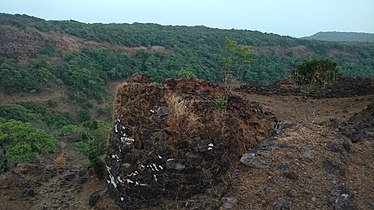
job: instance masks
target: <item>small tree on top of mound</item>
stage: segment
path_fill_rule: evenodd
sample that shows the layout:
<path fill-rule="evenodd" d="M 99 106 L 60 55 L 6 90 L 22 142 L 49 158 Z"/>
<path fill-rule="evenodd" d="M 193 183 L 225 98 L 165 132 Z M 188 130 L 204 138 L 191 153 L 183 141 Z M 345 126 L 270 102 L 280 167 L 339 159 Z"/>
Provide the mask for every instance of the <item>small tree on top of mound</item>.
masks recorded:
<path fill-rule="evenodd" d="M 337 63 L 330 59 L 326 58 L 315 58 L 313 59 L 309 59 L 304 61 L 300 64 L 297 67 L 292 73 L 291 78 L 298 86 L 302 86 L 312 88 L 320 88 L 342 76 L 341 72 L 337 65 Z"/>

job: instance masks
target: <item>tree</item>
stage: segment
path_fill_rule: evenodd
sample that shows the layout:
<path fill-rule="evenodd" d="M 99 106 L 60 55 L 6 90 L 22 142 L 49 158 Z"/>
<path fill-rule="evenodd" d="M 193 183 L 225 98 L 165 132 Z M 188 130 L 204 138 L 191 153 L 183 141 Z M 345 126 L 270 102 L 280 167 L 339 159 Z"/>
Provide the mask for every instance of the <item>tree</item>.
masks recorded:
<path fill-rule="evenodd" d="M 342 75 L 340 70 L 337 65 L 337 63 L 330 59 L 326 58 L 316 58 L 310 59 L 304 61 L 300 64 L 297 67 L 292 73 L 291 78 L 297 85 L 302 86 L 307 86 L 311 88 L 316 87 L 321 87 L 335 80 Z"/>
<path fill-rule="evenodd" d="M 0 88 L 9 94 L 15 92 L 22 90 L 23 90 L 24 86 L 21 82 L 25 80 L 26 76 L 24 71 L 20 69 L 17 65 L 17 60 L 13 59 L 9 59 L 4 62 L 0 62 L 0 76 L 1 74 L 0 81 Z"/>
<path fill-rule="evenodd" d="M 51 135 L 45 132 L 44 130 L 36 128 L 30 123 L 25 123 L 20 121 L 12 120 L 7 121 L 7 122 L 0 124 L 0 150 L 1 148 L 0 159 L 1 171 L 4 172 L 8 170 L 8 161 L 13 163 L 28 162 L 32 162 L 36 160 L 36 154 L 51 153 L 56 151 L 58 143 L 56 139 Z"/>
<path fill-rule="evenodd" d="M 250 51 L 250 46 L 244 45 L 239 45 L 234 41 L 228 38 L 227 37 L 224 44 L 225 54 L 222 60 L 223 60 L 223 67 L 224 85 L 226 98 L 229 94 L 229 84 L 233 78 L 233 75 L 237 75 L 241 79 L 245 78 L 246 74 L 249 69 L 251 62 L 256 55 Z"/>

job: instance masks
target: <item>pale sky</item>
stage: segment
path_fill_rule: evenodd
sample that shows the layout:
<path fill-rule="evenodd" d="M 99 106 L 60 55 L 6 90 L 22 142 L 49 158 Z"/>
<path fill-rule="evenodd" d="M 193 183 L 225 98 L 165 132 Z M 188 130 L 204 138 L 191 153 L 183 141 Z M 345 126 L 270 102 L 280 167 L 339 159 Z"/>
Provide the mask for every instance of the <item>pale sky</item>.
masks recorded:
<path fill-rule="evenodd" d="M 296 37 L 308 36 L 320 31 L 349 31 L 374 33 L 374 0 L 255 0 L 139 0 L 22 0 L 0 0 L 0 13 L 25 14 L 49 20 L 67 20 L 71 19 L 88 23 L 131 23 L 135 22 L 150 23 L 156 23 L 164 25 L 203 25 L 216 28 L 257 30 L 263 32 L 267 32 Z"/>

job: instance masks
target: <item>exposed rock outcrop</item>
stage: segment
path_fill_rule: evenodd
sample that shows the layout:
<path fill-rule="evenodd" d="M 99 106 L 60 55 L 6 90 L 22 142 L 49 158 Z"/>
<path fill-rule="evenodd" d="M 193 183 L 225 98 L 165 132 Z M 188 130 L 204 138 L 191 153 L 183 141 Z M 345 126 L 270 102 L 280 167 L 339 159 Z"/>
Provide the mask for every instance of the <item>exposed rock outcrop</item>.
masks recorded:
<path fill-rule="evenodd" d="M 138 75 L 131 78 L 119 87 L 115 107 L 115 120 L 113 129 L 110 136 L 109 148 L 106 159 L 108 174 L 107 178 L 109 193 L 112 199 L 121 207 L 125 209 L 146 207 L 163 203 L 165 199 L 176 200 L 188 199 L 195 195 L 208 192 L 214 197 L 220 197 L 230 184 L 232 172 L 247 148 L 254 146 L 273 134 L 273 130 L 269 114 L 263 112 L 258 104 L 236 96 L 229 96 L 225 111 L 220 113 L 216 106 L 216 96 L 223 93 L 223 89 L 215 85 L 194 79 L 176 80 L 169 80 L 160 85 L 149 81 L 147 77 Z"/>

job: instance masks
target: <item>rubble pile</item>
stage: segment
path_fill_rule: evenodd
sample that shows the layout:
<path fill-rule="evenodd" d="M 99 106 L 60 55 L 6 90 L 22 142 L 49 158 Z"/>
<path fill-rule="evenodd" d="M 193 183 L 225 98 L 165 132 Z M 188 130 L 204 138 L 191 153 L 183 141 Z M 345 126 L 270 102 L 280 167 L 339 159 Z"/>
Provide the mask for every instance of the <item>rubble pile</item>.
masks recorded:
<path fill-rule="evenodd" d="M 239 163 L 240 158 L 245 152 L 247 148 L 257 145 L 273 134 L 273 127 L 270 114 L 263 112 L 258 104 L 236 96 L 229 96 L 225 110 L 217 110 L 216 96 L 223 93 L 222 87 L 195 79 L 168 80 L 161 84 L 152 83 L 146 76 L 138 75 L 131 78 L 119 87 L 115 104 L 115 122 L 110 136 L 109 147 L 106 160 L 108 174 L 107 178 L 109 195 L 123 209 L 140 208 L 162 204 L 165 199 L 174 200 L 186 200 L 197 194 L 209 194 L 218 198 L 222 196 L 231 182 L 233 170 Z"/>

